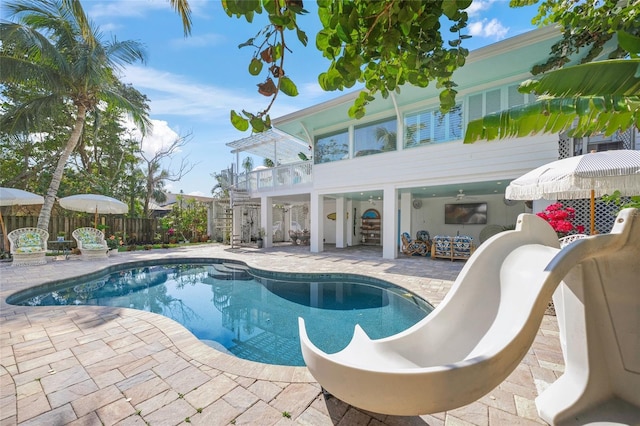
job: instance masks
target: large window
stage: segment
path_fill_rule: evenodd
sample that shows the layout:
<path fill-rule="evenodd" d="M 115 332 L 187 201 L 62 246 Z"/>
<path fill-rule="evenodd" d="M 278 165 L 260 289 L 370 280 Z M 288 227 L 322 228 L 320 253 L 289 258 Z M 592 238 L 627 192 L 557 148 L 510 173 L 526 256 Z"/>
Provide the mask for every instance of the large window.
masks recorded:
<path fill-rule="evenodd" d="M 397 120 L 395 119 L 378 122 L 355 128 L 354 137 L 354 157 L 364 156 L 384 152 L 396 150 L 397 132 Z"/>
<path fill-rule="evenodd" d="M 325 136 L 318 137 L 315 142 L 314 159 L 314 163 L 317 164 L 336 161 L 348 158 L 349 150 L 349 138 L 348 131 L 345 130 L 339 133 L 332 134 Z"/>
<path fill-rule="evenodd" d="M 404 147 L 410 147 L 419 146 L 427 144 L 438 143 L 461 139 L 462 137 L 462 105 L 457 105 L 444 115 L 436 108 L 414 113 L 406 114 L 404 120 Z"/>
<path fill-rule="evenodd" d="M 475 94 L 468 96 L 468 120 L 471 121 L 481 118 L 486 115 L 499 112 L 503 110 L 535 101 L 535 95 L 531 94 L 523 94 L 518 91 L 519 84 L 516 84 Z"/>

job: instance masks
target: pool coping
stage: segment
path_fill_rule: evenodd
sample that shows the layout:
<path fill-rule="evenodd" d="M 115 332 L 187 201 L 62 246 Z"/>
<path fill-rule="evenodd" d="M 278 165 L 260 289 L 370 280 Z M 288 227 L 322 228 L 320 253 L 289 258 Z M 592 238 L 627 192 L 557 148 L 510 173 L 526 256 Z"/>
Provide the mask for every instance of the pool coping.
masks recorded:
<path fill-rule="evenodd" d="M 230 355 L 211 347 L 197 338 L 185 327 L 179 323 L 163 315 L 131 308 L 101 306 L 73 305 L 37 307 L 13 305 L 6 302 L 10 297 L 33 288 L 42 286 L 55 285 L 70 279 L 88 277 L 88 279 L 96 278 L 108 273 L 130 268 L 148 265 L 150 262 L 161 263 L 165 260 L 176 265 L 182 261 L 194 261 L 198 263 L 218 259 L 233 261 L 238 261 L 232 258 L 212 257 L 198 257 L 186 254 L 179 258 L 162 258 L 137 260 L 120 257 L 114 262 L 107 263 L 96 261 L 91 262 L 95 268 L 90 274 L 78 273 L 73 273 L 63 279 L 56 279 L 30 285 L 26 288 L 14 289 L 7 295 L 3 284 L 0 301 L 0 310 L 4 319 L 10 309 L 15 313 L 20 313 L 27 309 L 37 309 L 41 308 L 51 310 L 73 311 L 116 314 L 122 317 L 132 317 L 152 324 L 163 332 L 181 351 L 202 363 L 232 374 L 258 380 L 279 381 L 298 383 L 311 383 L 316 382 L 306 367 L 285 366 L 255 362 Z M 241 261 L 251 267 L 247 262 Z"/>
<path fill-rule="evenodd" d="M 305 424 L 369 423 L 392 424 L 416 421 L 438 426 L 450 421 L 475 425 L 526 424 L 543 423 L 536 413 L 533 400 L 539 391 L 557 379 L 564 371 L 555 318 L 546 316 L 534 344 L 514 373 L 488 395 L 467 406 L 446 412 L 407 418 L 381 415 L 362 411 L 324 393 L 305 367 L 276 366 L 244 360 L 221 352 L 200 341 L 181 325 L 162 315 L 133 309 L 91 306 L 27 307 L 6 305 L 6 297 L 18 290 L 56 280 L 62 276 L 68 278 L 107 270 L 110 266 L 144 260 L 206 258 L 242 261 L 250 267 L 277 271 L 295 269 L 306 272 L 329 273 L 362 272 L 411 291 L 437 306 L 446 295 L 453 281 L 444 277 L 456 277 L 464 263 L 416 258 L 387 260 L 372 254 L 311 253 L 298 247 L 255 250 L 234 250 L 213 246 L 191 250 L 186 248 L 125 253 L 103 261 L 49 260 L 47 265 L 24 268 L 14 268 L 0 265 L 0 294 L 2 353 L 0 406 L 3 410 L 0 419 L 1 424 L 52 424 L 53 420 L 63 423 L 94 421 L 109 423 L 137 424 L 136 409 L 142 408 L 147 414 L 141 419 L 156 424 L 159 416 L 174 416 L 162 424 L 181 424 L 189 417 L 194 424 L 211 424 L 212 419 L 223 424 L 257 424 L 279 424 L 283 421 Z M 79 401 L 91 400 L 93 408 L 77 407 L 75 400 L 61 407 L 41 408 L 53 396 L 70 392 L 76 387 L 61 384 L 54 394 L 42 390 L 36 395 L 24 395 L 25 388 L 32 388 L 33 383 L 25 381 L 37 374 L 47 376 L 46 367 L 29 368 L 46 362 L 51 369 L 70 371 L 71 359 L 50 360 L 71 348 L 77 361 L 92 375 L 93 364 L 86 366 L 85 354 L 75 354 L 73 332 L 68 325 L 81 329 L 77 352 L 90 346 L 91 333 L 104 333 L 100 326 L 115 334 L 97 342 L 110 351 L 112 344 L 117 353 L 139 353 L 155 359 L 171 356 L 188 366 L 172 377 L 193 373 L 207 376 L 209 381 L 200 388 L 188 387 L 183 399 L 178 388 L 162 376 L 163 385 L 169 384 L 173 397 L 149 412 L 147 406 L 156 396 L 142 402 L 131 401 L 130 390 L 122 389 L 120 383 L 116 384 L 122 393 L 116 400 L 95 401 L 92 397 L 109 389 L 105 388 L 83 397 Z M 196 401 L 207 398 L 206 390 L 225 380 L 234 382 L 237 387 L 198 406 Z M 24 352 L 27 344 L 40 341 L 43 335 L 56 346 L 51 353 Z M 141 371 L 143 366 L 118 365 L 113 372 Z M 134 350 L 123 345 L 136 338 L 142 339 L 141 348 Z M 249 395 L 257 396 L 257 402 L 243 407 L 244 398 Z M 157 367 L 148 366 L 145 372 L 158 378 Z M 280 390 L 276 398 L 265 394 L 267 388 Z M 161 345 L 164 355 L 150 353 Z M 282 419 L 284 412 L 292 414 L 290 419 Z M 42 378 L 54 383 L 56 376 Z M 158 392 L 146 387 L 143 392 Z M 197 406 L 204 407 L 202 412 L 194 410 Z M 7 388 L 7 377 L 12 386 Z"/>

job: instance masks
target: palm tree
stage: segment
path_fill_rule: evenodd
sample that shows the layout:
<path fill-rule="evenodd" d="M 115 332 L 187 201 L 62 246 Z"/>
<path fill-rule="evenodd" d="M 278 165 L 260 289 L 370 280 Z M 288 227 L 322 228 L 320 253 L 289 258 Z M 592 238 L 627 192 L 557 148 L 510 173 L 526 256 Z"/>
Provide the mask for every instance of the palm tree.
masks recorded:
<path fill-rule="evenodd" d="M 640 121 L 640 59 L 609 60 L 573 66 L 548 72 L 536 80 L 527 80 L 520 85 L 520 92 L 533 92 L 544 95 L 533 103 L 512 108 L 469 122 L 465 136 L 465 143 L 472 143 L 479 139 L 491 140 L 512 137 L 522 137 L 540 132 L 547 133 L 558 133 L 571 128 L 568 135 L 572 137 L 586 137 L 601 132 L 608 136 L 619 130 L 623 131 L 633 126 L 639 127 Z"/>
<path fill-rule="evenodd" d="M 564 47 L 570 52 L 578 52 L 578 46 L 571 47 L 576 41 L 573 37 L 579 35 L 578 40 L 609 40 L 615 32 L 617 44 L 614 57 L 625 55 L 628 59 L 611 59 L 594 62 L 588 62 L 547 72 L 535 79 L 528 80 L 522 83 L 519 90 L 524 93 L 535 93 L 541 97 L 534 103 L 512 108 L 469 122 L 465 136 L 464 143 L 472 143 L 479 139 L 495 139 L 526 136 L 540 132 L 547 133 L 558 133 L 568 129 L 568 137 L 585 137 L 600 133 L 608 136 L 618 131 L 624 131 L 634 126 L 640 129 L 640 41 L 638 20 L 633 18 L 629 13 L 619 11 L 620 6 L 638 13 L 638 6 L 632 2 L 607 3 L 583 16 L 568 3 L 556 4 L 561 13 L 556 14 L 568 22 L 570 17 L 587 19 L 588 28 L 565 27 Z M 621 13 L 624 19 L 615 21 L 615 25 L 611 25 L 610 16 Z M 557 57 L 549 59 L 551 63 L 561 59 Z M 597 7 L 586 3 L 583 7 Z M 599 43 L 593 43 L 597 49 Z M 589 61 L 593 55 L 587 55 Z M 582 37 L 582 33 L 590 35 Z M 569 55 L 562 53 L 561 57 Z"/>
<path fill-rule="evenodd" d="M 382 143 L 382 151 L 390 151 L 396 149 L 396 144 L 397 136 L 396 132 L 389 131 L 386 127 L 377 127 L 375 130 L 376 140 Z"/>
<path fill-rule="evenodd" d="M 128 113 L 144 133 L 149 124 L 148 109 L 143 96 L 133 96 L 130 90 L 119 81 L 116 74 L 120 66 L 138 61 L 145 62 L 145 54 L 140 42 L 114 40 L 103 42 L 101 33 L 86 16 L 79 0 L 19 0 L 4 5 L 10 17 L 16 18 L 16 22 L 0 22 L 0 40 L 2 44 L 0 52 L 1 84 L 19 84 L 27 82 L 37 82 L 41 95 L 26 102 L 14 105 L 0 117 L 0 125 L 14 133 L 29 133 L 34 129 L 33 124 L 46 118 L 57 105 L 73 105 L 74 115 L 70 133 L 66 145 L 59 156 L 37 224 L 38 228 L 47 229 L 52 209 L 67 161 L 77 146 L 83 131 L 86 117 L 88 112 L 99 112 L 98 105 L 102 102 L 119 107 Z"/>

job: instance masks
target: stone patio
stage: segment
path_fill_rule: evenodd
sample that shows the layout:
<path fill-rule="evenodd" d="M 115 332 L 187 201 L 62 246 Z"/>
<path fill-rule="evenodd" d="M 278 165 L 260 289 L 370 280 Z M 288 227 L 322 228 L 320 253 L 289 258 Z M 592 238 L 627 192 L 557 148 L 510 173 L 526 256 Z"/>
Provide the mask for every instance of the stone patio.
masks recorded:
<path fill-rule="evenodd" d="M 88 274 L 118 263 L 150 259 L 204 257 L 240 260 L 256 268 L 292 272 L 347 272 L 381 278 L 409 289 L 437 305 L 443 298 L 465 263 L 418 257 L 383 260 L 377 247 L 328 248 L 324 253 L 310 254 L 308 246 L 282 246 L 260 250 L 248 248 L 232 250 L 227 246 L 209 244 L 176 249 L 121 253 L 104 261 L 80 261 L 74 256 L 66 260 L 49 257 L 47 265 L 17 268 L 7 263 L 0 264 L 0 425 L 174 425 L 188 423 L 198 425 L 511 425 L 545 424 L 537 415 L 534 400 L 538 394 L 563 373 L 563 364 L 555 317 L 546 315 L 533 346 L 514 372 L 490 394 L 467 406 L 446 412 L 414 417 L 387 416 L 362 411 L 324 393 L 305 367 L 283 367 L 250 362 L 221 353 L 201 342 L 180 325 L 169 319 L 152 313 L 120 308 L 87 306 L 25 307 L 7 305 L 6 298 L 15 291 L 58 279 Z"/>

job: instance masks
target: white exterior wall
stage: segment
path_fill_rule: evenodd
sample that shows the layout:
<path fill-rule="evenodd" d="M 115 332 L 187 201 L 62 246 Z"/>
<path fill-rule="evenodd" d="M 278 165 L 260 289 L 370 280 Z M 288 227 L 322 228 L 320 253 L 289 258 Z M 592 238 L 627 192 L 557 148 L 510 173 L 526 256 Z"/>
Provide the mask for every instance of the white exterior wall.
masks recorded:
<path fill-rule="evenodd" d="M 401 188 L 441 185 L 465 182 L 477 182 L 500 179 L 514 179 L 536 167 L 558 159 L 558 135 L 553 134 L 534 137 L 490 142 L 479 142 L 465 145 L 460 141 L 456 141 L 425 146 L 328 163 L 314 165 L 314 190 L 326 194 L 373 189 L 380 189 L 385 185 L 391 184 Z"/>
<path fill-rule="evenodd" d="M 445 204 L 456 203 L 456 199 L 443 197 L 423 198 L 421 209 L 411 209 L 411 230 L 402 229 L 410 234 L 412 238 L 416 238 L 416 231 L 427 230 L 433 238 L 436 235 L 467 235 L 472 236 L 476 245 L 480 244 L 480 233 L 486 224 L 462 224 L 450 225 L 444 223 Z M 487 224 L 514 225 L 519 214 L 526 212 L 531 212 L 522 201 L 512 206 L 507 206 L 503 201 L 504 194 L 498 194 L 482 196 L 475 196 L 466 199 L 462 202 L 477 203 L 487 202 Z"/>

